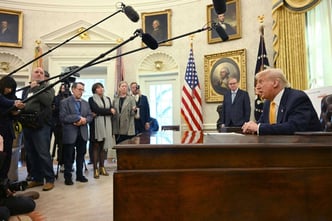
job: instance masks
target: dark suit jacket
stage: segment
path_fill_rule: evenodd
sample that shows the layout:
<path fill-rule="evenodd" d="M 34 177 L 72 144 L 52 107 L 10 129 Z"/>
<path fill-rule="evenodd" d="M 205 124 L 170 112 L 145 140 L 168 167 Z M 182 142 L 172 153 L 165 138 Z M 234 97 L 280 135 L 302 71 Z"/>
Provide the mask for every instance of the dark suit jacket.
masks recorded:
<path fill-rule="evenodd" d="M 76 112 L 75 105 L 75 98 L 72 96 L 69 97 L 65 99 L 63 99 L 60 103 L 60 121 L 62 122 L 63 128 L 63 144 L 71 144 L 75 143 L 76 140 L 79 133 L 79 131 L 82 137 L 86 142 L 88 139 L 88 128 L 87 124 L 89 124 L 92 120 L 93 118 L 91 110 L 89 105 L 87 101 L 83 100 L 81 100 L 81 116 L 87 118 L 87 123 L 86 125 L 80 126 L 76 126 L 72 124 L 80 119 L 80 118 Z"/>
<path fill-rule="evenodd" d="M 322 130 L 321 125 L 316 112 L 311 102 L 309 97 L 302 91 L 297 90 L 289 88 L 285 88 L 284 94 L 282 96 L 278 110 L 277 119 L 277 123 L 273 125 L 269 125 L 269 117 L 270 101 L 266 100 L 264 103 L 263 112 L 258 122 L 260 124 L 259 129 L 259 135 L 276 134 L 294 134 L 295 132 L 312 131 L 318 131 Z"/>
<path fill-rule="evenodd" d="M 233 103 L 232 104 L 231 94 L 231 90 L 228 90 L 224 97 L 223 105 L 221 115 L 221 119 L 220 123 L 225 125 L 226 127 L 231 126 L 241 126 L 246 122 L 250 120 L 250 115 L 251 111 L 250 100 L 248 93 L 249 92 L 243 91 L 245 90 L 238 89 L 236 96 Z"/>
<path fill-rule="evenodd" d="M 145 123 L 150 122 L 150 110 L 148 101 L 147 96 L 143 95 L 142 94 L 139 98 L 138 102 L 136 104 L 138 108 L 139 106 L 139 111 L 140 119 L 135 120 L 135 127 L 137 131 L 136 131 L 137 133 L 142 132 L 145 130 Z"/>

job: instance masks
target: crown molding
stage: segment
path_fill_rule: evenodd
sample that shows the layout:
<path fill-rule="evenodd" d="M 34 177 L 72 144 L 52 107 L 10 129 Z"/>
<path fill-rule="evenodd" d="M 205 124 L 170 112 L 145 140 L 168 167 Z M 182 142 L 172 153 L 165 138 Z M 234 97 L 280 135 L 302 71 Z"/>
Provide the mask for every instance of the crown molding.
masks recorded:
<path fill-rule="evenodd" d="M 9 8 L 23 10 L 48 11 L 71 12 L 109 12 L 111 13 L 118 10 L 121 2 L 115 2 L 107 0 L 99 0 L 97 5 L 95 1 L 61 0 L 53 1 L 55 0 L 6 0 L 1 3 L 1 7 L 5 8 Z M 166 1 L 162 0 L 129 0 L 124 2 L 125 5 L 129 5 L 139 12 L 142 12 L 146 10 L 159 10 L 180 5 L 187 4 L 200 1 L 201 0 L 170 0 Z"/>

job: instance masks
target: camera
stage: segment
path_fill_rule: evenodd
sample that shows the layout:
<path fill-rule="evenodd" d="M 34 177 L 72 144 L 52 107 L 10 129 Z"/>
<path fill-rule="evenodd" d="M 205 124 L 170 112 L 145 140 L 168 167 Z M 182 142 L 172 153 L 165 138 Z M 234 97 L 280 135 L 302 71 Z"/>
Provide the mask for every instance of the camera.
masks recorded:
<path fill-rule="evenodd" d="M 139 90 L 140 89 L 140 85 L 137 85 L 136 88 L 136 90 Z"/>
<path fill-rule="evenodd" d="M 80 74 L 78 73 L 74 73 L 73 75 L 74 77 L 70 76 L 66 77 L 65 76 L 73 71 L 78 68 L 80 67 L 78 66 L 68 66 L 70 67 L 66 67 L 63 73 L 62 72 L 60 77 L 59 77 L 61 81 L 62 82 L 66 84 L 70 85 L 70 83 L 72 83 L 76 81 L 76 78 L 75 77 L 80 77 Z"/>
<path fill-rule="evenodd" d="M 12 182 L 10 183 L 9 181 L 8 185 L 8 189 L 12 191 L 13 192 L 19 191 L 23 191 L 27 189 L 28 186 L 28 182 L 26 181 L 15 181 L 17 182 Z"/>
<path fill-rule="evenodd" d="M 2 198 L 6 197 L 8 188 L 11 192 L 23 191 L 26 190 L 28 186 L 28 182 L 26 181 L 21 181 L 11 182 L 7 179 L 3 179 L 5 180 L 1 180 L 0 185 L 0 198 Z"/>

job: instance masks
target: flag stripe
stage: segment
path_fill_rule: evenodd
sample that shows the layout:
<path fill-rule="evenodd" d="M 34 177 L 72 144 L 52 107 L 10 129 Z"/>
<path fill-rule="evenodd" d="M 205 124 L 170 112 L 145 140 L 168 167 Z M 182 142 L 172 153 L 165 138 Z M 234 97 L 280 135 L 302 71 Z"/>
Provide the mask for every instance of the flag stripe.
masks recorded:
<path fill-rule="evenodd" d="M 182 144 L 190 144 L 203 143 L 203 132 L 201 131 L 185 131 L 183 134 L 181 141 Z"/>
<path fill-rule="evenodd" d="M 188 127 L 190 131 L 201 131 L 203 128 L 202 104 L 201 95 L 201 91 L 195 65 L 192 47 L 190 50 L 185 76 L 185 80 L 182 89 L 181 110 L 181 114 Z"/>

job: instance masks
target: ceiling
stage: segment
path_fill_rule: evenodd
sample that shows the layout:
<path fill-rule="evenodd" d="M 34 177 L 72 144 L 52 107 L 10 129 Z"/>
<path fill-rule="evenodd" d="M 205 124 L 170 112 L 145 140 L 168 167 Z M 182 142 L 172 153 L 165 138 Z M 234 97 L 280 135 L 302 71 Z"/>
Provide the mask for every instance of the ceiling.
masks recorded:
<path fill-rule="evenodd" d="M 1 7 L 5 8 L 20 9 L 40 10 L 45 11 L 60 11 L 83 12 L 108 12 L 113 10 L 117 10 L 121 6 L 121 1 L 103 0 L 92 1 L 84 0 L 27 0 L 3 0 L 1 3 Z M 153 10 L 163 8 L 171 7 L 177 5 L 188 4 L 194 2 L 201 1 L 199 0 L 138 0 L 124 0 L 123 4 L 132 6 L 136 10 L 146 10 L 150 9 Z M 98 2 L 98 4 L 95 3 Z"/>

